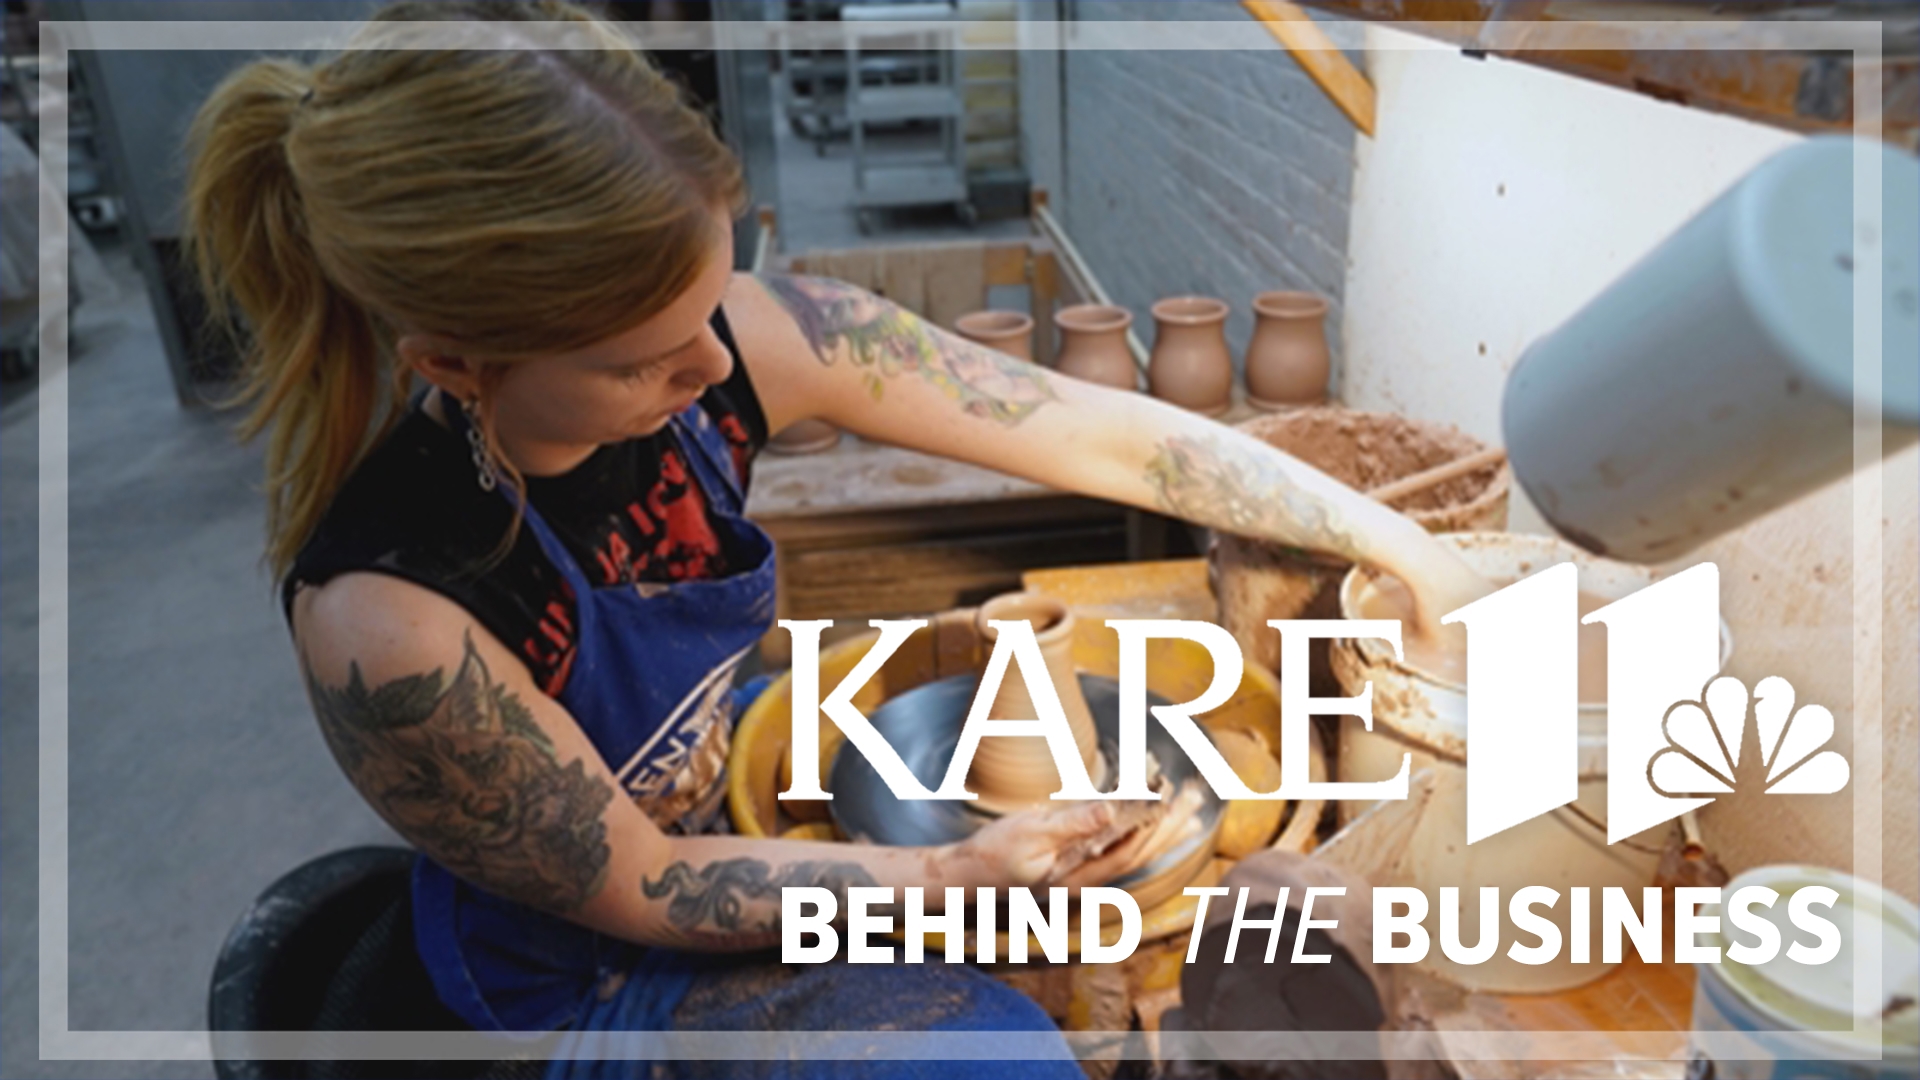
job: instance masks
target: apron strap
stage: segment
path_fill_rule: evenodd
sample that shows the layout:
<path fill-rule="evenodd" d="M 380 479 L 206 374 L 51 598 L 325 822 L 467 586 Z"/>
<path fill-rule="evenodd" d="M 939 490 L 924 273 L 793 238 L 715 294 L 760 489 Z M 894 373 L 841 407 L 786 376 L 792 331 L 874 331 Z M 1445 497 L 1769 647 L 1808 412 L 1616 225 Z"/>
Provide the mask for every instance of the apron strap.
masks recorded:
<path fill-rule="evenodd" d="M 712 497 L 724 500 L 727 513 L 737 516 L 744 511 L 745 493 L 733 462 L 731 448 L 708 413 L 697 402 L 671 419 L 670 424 L 680 444 L 686 448 L 690 464 L 703 489 Z"/>

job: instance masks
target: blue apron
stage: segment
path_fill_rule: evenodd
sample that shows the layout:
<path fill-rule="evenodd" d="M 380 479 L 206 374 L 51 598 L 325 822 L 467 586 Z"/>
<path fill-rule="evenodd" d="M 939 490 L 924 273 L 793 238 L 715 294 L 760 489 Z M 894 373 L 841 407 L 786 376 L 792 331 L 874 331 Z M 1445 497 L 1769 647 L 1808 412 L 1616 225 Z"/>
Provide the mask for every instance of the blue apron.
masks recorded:
<path fill-rule="evenodd" d="M 1058 1031 L 1034 1002 L 969 965 L 786 966 L 748 955 L 728 957 L 638 947 L 475 889 L 424 856 L 416 863 L 413 890 L 417 947 L 442 1001 L 476 1029 L 531 1032 L 571 1028 L 570 1040 L 591 1040 L 597 1032 L 671 1030 L 809 1030 Z M 560 698 L 632 797 L 653 809 L 656 822 L 694 832 L 717 811 L 725 786 L 718 775 L 687 767 L 690 759 L 726 744 L 732 718 L 731 686 L 734 669 L 774 619 L 774 562 L 771 538 L 743 516 L 745 500 L 725 441 L 698 403 L 674 417 L 666 430 L 687 459 L 727 550 L 749 552 L 745 567 L 729 577 L 673 584 L 595 588 L 531 504 L 523 519 L 576 596 L 578 633 L 573 664 Z M 576 1059 L 566 1048 L 548 1065 L 547 1080 L 585 1080 L 685 1074 L 808 1078 L 912 1077 L 918 1080 L 971 1080 L 987 1065 L 995 1076 L 1079 1080 L 1083 1075 L 1063 1040 L 1048 1060 L 1011 1062 L 789 1061 L 698 1063 Z M 463 439 L 467 425 L 458 410 L 448 410 Z"/>
<path fill-rule="evenodd" d="M 568 709 L 629 795 L 645 807 L 682 807 L 657 824 L 694 831 L 719 812 L 725 786 L 712 771 L 722 767 L 732 719 L 731 685 L 735 668 L 773 622 L 775 587 L 773 544 L 764 531 L 744 517 L 744 492 L 733 467 L 729 445 L 698 402 L 671 419 L 663 434 L 686 459 L 726 550 L 748 553 L 742 566 L 725 578 L 596 588 L 531 503 L 524 507 L 524 521 L 577 600 L 574 662 L 557 701 Z M 632 970 L 644 949 L 474 888 L 427 858 L 417 862 L 413 890 L 417 947 L 441 999 L 467 1023 L 480 1030 L 550 1031 L 575 1022 L 596 984 Z M 459 409 L 448 409 L 450 424 L 464 440 L 468 424 Z M 723 756 L 703 773 L 693 758 Z"/>

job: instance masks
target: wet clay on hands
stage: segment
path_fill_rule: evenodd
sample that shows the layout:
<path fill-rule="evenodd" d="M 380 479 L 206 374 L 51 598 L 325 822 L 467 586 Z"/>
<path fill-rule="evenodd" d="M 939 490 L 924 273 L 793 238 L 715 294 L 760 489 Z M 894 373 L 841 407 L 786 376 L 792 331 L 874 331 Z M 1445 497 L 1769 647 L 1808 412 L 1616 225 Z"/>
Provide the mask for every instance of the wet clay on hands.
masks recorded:
<path fill-rule="evenodd" d="M 1176 793 L 1164 776 L 1155 775 L 1149 784 L 1160 797 L 1159 801 L 1125 800 L 1108 803 L 1110 817 L 1106 827 L 1063 846 L 1046 880 L 1049 884 L 1063 882 L 1089 865 L 1124 853 L 1124 863 L 1106 868 L 1102 880 L 1113 880 L 1154 861 L 1169 850 L 1188 839 L 1200 825 L 1196 817 L 1202 794 L 1191 780 Z"/>

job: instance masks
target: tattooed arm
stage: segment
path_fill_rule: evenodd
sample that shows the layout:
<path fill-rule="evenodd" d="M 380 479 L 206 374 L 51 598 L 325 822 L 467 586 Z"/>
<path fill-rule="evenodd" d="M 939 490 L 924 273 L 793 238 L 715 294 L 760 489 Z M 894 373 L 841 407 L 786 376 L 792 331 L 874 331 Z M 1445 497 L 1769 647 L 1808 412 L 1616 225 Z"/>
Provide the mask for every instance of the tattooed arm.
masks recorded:
<path fill-rule="evenodd" d="M 1409 519 L 1357 494 L 1318 470 L 1247 435 L 1141 394 L 1091 386 L 967 341 L 863 290 L 823 278 L 765 275 L 737 278 L 726 305 L 773 430 L 798 417 L 820 416 L 864 436 L 982 465 L 1065 489 L 1164 512 L 1201 525 L 1280 542 L 1382 567 L 1411 584 L 1422 623 L 1485 593 L 1482 581 Z"/>
<path fill-rule="evenodd" d="M 1420 633 L 1436 633 L 1438 616 L 1473 601 L 1491 591 L 1485 580 L 1408 518 L 1361 495 L 1318 470 L 1243 433 L 1155 402 L 1162 424 L 1143 421 L 1131 452 L 1149 454 L 1142 474 L 1156 510 L 1231 533 L 1268 539 L 1382 568 L 1407 583 L 1414 598 Z"/>
<path fill-rule="evenodd" d="M 488 891 L 636 942 L 700 949 L 752 949 L 776 943 L 781 887 L 823 885 L 842 895 L 852 885 L 927 886 L 929 906 L 937 907 L 947 886 L 1101 882 L 1131 869 L 1143 854 L 1138 840 L 1082 866 L 1055 866 L 1051 854 L 1104 826 L 1112 814 L 1108 803 L 1083 804 L 1065 812 L 1014 820 L 970 843 L 918 849 L 720 837 L 667 837 L 621 792 L 609 770 L 566 709 L 537 690 L 525 667 L 451 600 L 383 574 L 355 573 L 300 592 L 293 609 L 303 673 L 323 737 L 351 782 L 396 831 L 457 875 Z"/>

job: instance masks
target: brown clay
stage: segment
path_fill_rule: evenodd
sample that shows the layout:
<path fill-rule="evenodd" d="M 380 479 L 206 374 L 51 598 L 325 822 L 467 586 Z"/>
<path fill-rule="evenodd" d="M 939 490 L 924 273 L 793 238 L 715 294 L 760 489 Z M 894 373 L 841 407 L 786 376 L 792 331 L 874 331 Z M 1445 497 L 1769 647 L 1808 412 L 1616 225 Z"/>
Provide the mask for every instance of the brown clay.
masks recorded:
<path fill-rule="evenodd" d="M 776 453 L 788 455 L 798 455 L 822 452 L 838 445 L 841 435 L 840 429 L 825 421 L 816 419 L 802 419 L 789 425 L 769 440 L 767 448 Z"/>
<path fill-rule="evenodd" d="M 1097 787 L 1106 779 L 1094 720 L 1081 691 L 1072 658 L 1074 620 L 1067 606 L 1058 599 L 1038 593 L 1016 592 L 993 598 L 981 606 L 975 619 L 981 637 L 991 648 L 999 633 L 988 624 L 992 621 L 1027 621 L 1033 627 L 1046 667 L 1090 777 Z M 1049 802 L 1052 794 L 1060 789 L 1060 780 L 1047 741 L 1039 737 L 990 737 L 981 741 L 969 771 L 968 788 L 979 795 L 975 808 L 992 813 L 1006 813 Z M 987 715 L 991 719 L 1035 719 L 1038 714 L 1019 669 L 1010 662 Z"/>
<path fill-rule="evenodd" d="M 1354 489 L 1365 491 L 1484 448 L 1481 442 L 1449 425 L 1427 423 L 1388 413 L 1372 413 L 1327 406 L 1259 417 L 1238 425 L 1239 429 L 1308 463 Z M 1349 564 L 1276 544 L 1215 532 L 1209 554 L 1211 580 L 1223 623 L 1236 637 L 1247 660 L 1275 671 L 1278 665 L 1279 635 L 1265 624 L 1270 619 L 1340 619 L 1338 588 Z M 1410 496 L 1395 507 L 1433 533 L 1505 529 L 1511 473 L 1503 463 L 1445 482 Z M 1340 692 L 1326 664 L 1325 643 L 1315 642 L 1311 677 L 1317 693 L 1335 695 Z"/>
<path fill-rule="evenodd" d="M 1273 291 L 1259 294 L 1252 303 L 1257 320 L 1244 361 L 1248 401 L 1262 410 L 1275 411 L 1325 403 L 1330 369 L 1329 352 L 1323 323 L 1329 306 L 1325 297 L 1307 292 Z"/>
<path fill-rule="evenodd" d="M 1054 315 L 1054 322 L 1063 337 L 1056 368 L 1061 373 L 1088 382 L 1130 390 L 1137 389 L 1139 374 L 1125 338 L 1133 317 L 1126 309 L 1111 305 L 1081 304 L 1063 308 Z"/>
<path fill-rule="evenodd" d="M 1030 316 L 1018 312 L 999 310 L 986 310 L 968 313 L 958 317 L 955 322 L 955 330 L 964 337 L 1011 356 L 1025 360 L 1031 360 L 1031 341 L 1034 322 Z"/>
<path fill-rule="evenodd" d="M 1156 337 L 1149 363 L 1148 380 L 1152 395 L 1206 416 L 1219 416 L 1231 406 L 1233 371 L 1223 327 L 1229 309 L 1224 302 L 1210 297 L 1185 296 L 1163 299 L 1151 307 L 1156 323 Z"/>

